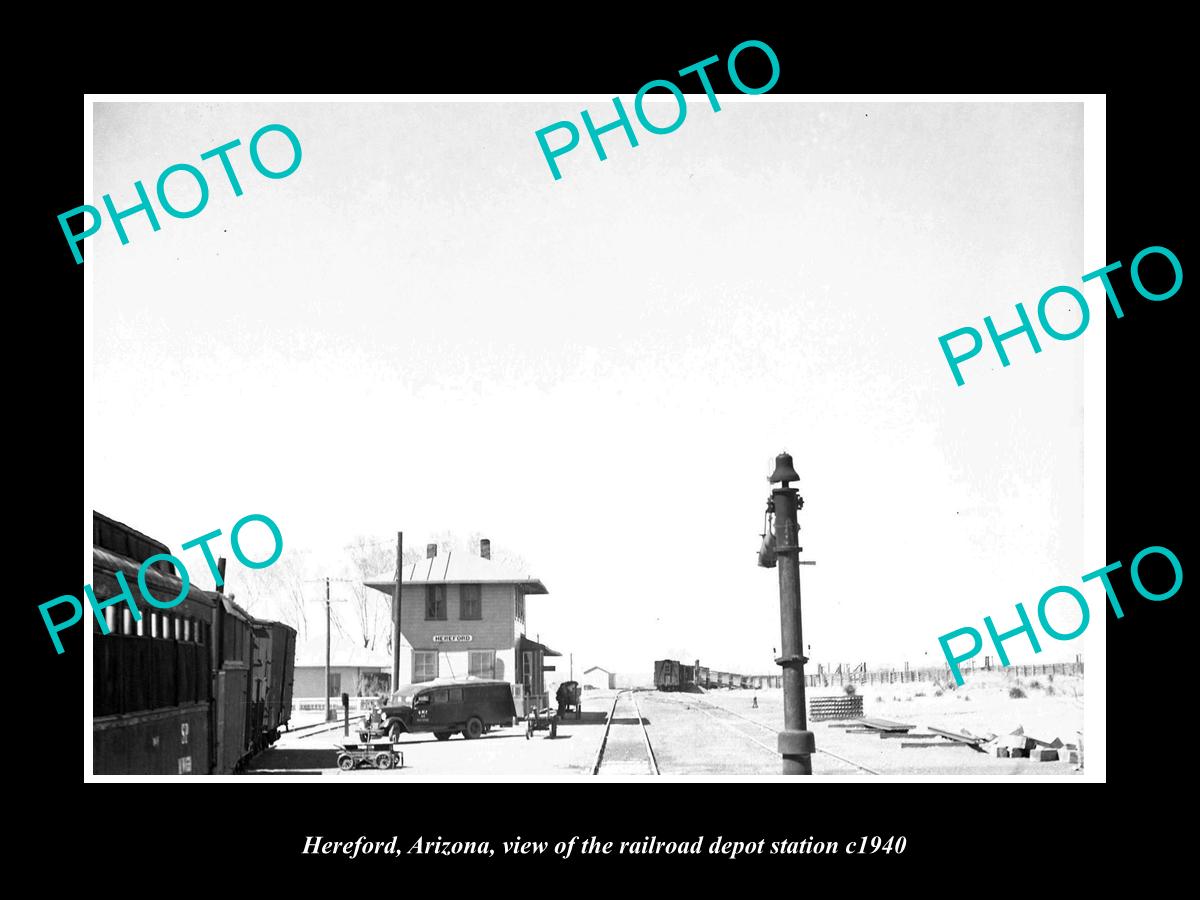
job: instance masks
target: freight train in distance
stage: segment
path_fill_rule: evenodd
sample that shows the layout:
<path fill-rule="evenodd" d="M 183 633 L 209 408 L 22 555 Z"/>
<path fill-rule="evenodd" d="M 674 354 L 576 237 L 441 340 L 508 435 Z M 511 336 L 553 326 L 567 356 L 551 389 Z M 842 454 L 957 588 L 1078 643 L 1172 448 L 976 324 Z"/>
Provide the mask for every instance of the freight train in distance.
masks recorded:
<path fill-rule="evenodd" d="M 239 772 L 253 755 L 273 743 L 290 719 L 297 631 L 283 623 L 256 619 L 222 593 L 201 590 L 192 585 L 183 601 L 169 610 L 141 606 L 142 620 L 134 620 L 128 604 L 116 603 L 104 609 L 109 634 L 104 635 L 93 615 L 93 770 L 95 774 L 230 774 Z M 98 600 L 119 596 L 122 590 L 115 573 L 123 572 L 127 583 L 135 582 L 142 559 L 171 552 L 164 544 L 96 512 L 93 516 L 93 589 Z M 145 570 L 147 586 L 156 597 L 178 597 L 183 585 L 169 561 L 158 560 Z"/>
<path fill-rule="evenodd" d="M 683 664 L 676 660 L 657 660 L 654 664 L 654 682 L 656 690 L 667 691 L 692 691 L 720 687 L 749 688 L 755 685 L 752 676 L 723 672 L 700 666 L 698 661 L 693 665 Z"/>

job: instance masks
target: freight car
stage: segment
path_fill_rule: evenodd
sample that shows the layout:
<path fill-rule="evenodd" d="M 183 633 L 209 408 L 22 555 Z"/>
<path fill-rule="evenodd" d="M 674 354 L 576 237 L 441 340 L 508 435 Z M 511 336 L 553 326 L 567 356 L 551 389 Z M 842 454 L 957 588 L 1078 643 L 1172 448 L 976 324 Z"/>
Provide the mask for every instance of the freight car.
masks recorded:
<path fill-rule="evenodd" d="M 752 680 L 750 676 L 713 670 L 708 667 L 700 666 L 698 660 L 695 665 L 687 665 L 674 660 L 659 660 L 654 662 L 654 681 L 656 689 L 665 691 L 692 690 L 699 688 L 748 688 L 752 686 Z"/>
<path fill-rule="evenodd" d="M 239 771 L 253 754 L 273 743 L 290 717 L 296 631 L 284 624 L 255 619 L 225 595 L 192 587 L 183 601 L 167 610 L 138 603 L 143 618 L 135 621 L 127 603 L 116 603 L 103 610 L 110 634 L 104 636 L 93 616 L 93 769 L 96 774 L 227 774 Z M 135 592 L 140 561 L 170 551 L 165 545 L 123 524 L 95 512 L 93 519 L 93 588 L 98 599 L 117 597 L 123 591 L 115 576 L 120 571 Z M 145 570 L 145 581 L 150 593 L 166 602 L 180 594 L 183 585 L 168 560 L 158 560 Z"/>
<path fill-rule="evenodd" d="M 654 664 L 654 681 L 656 689 L 663 691 L 690 690 L 695 683 L 695 666 L 682 664 L 675 660 L 657 660 Z"/>

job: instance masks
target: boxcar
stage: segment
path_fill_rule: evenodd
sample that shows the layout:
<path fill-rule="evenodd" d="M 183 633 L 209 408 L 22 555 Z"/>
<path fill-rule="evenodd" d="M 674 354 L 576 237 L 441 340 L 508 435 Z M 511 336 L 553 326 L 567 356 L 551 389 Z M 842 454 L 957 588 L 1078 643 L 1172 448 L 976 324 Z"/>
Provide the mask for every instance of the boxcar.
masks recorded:
<path fill-rule="evenodd" d="M 695 667 L 691 665 L 685 665 L 675 660 L 659 660 L 655 662 L 655 687 L 659 690 L 668 691 L 689 689 L 695 682 Z"/>
<path fill-rule="evenodd" d="M 251 677 L 254 732 L 260 748 L 270 745 L 278 738 L 280 730 L 288 724 L 291 709 L 296 631 L 289 626 L 276 622 L 253 619 L 254 649 L 253 673 Z"/>

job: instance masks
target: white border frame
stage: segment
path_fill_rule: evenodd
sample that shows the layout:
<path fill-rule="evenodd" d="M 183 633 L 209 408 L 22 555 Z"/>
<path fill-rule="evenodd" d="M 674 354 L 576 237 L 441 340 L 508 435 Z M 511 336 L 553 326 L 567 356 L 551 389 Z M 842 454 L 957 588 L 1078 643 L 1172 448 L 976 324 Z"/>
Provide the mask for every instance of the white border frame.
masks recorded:
<path fill-rule="evenodd" d="M 717 94 L 720 103 L 920 103 L 924 102 L 1003 103 L 1082 103 L 1084 107 L 1084 270 L 1079 276 L 1113 262 L 1106 256 L 1106 97 L 1098 94 L 765 94 L 759 95 Z M 1080 286 L 1095 311 L 1084 339 L 1084 555 L 1093 570 L 1108 564 L 1106 545 L 1106 297 L 1098 279 Z M 510 95 L 470 94 L 84 94 L 84 199 L 93 198 L 93 104 L 118 102 L 325 103 L 530 103 L 559 102 L 567 104 L 612 102 L 609 94 L 532 94 Z M 827 782 L 976 783 L 1104 782 L 1106 769 L 1106 597 L 1089 601 L 1093 611 L 1086 643 L 1084 716 L 1087 754 L 1085 772 L 1027 778 L 1011 775 L 976 777 L 825 775 L 812 777 Z M 90 607 L 85 609 L 81 625 L 84 629 L 84 783 L 117 782 L 158 782 L 205 783 L 223 781 L 280 783 L 279 776 L 210 776 L 92 775 L 93 647 Z M 81 585 L 92 583 L 91 473 L 87 448 L 94 435 L 91 388 L 94 290 L 90 267 L 84 263 L 84 550 Z M 452 781 L 405 772 L 405 783 L 647 783 L 648 778 L 550 774 L 540 777 L 457 777 Z M 658 780 L 669 782 L 788 783 L 796 779 L 782 776 L 660 776 Z M 289 776 L 287 781 L 342 783 L 346 780 L 321 776 Z M 1062 573 L 1059 580 L 1075 584 L 1074 573 Z M 1064 282 L 1077 286 L 1073 273 L 1064 273 Z M 688 100 L 703 101 L 705 94 L 687 93 Z"/>

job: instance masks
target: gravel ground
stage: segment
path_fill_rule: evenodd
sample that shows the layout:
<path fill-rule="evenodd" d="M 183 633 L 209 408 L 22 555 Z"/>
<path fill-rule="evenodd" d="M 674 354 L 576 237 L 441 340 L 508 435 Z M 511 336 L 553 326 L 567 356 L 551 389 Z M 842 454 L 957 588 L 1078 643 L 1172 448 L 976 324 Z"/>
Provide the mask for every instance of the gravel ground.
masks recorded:
<path fill-rule="evenodd" d="M 405 756 L 404 770 L 340 772 L 336 767 L 337 745 L 344 740 L 340 729 L 285 734 L 275 746 L 252 761 L 251 774 L 295 775 L 368 781 L 441 780 L 480 778 L 589 778 L 615 692 L 585 692 L 583 718 L 563 720 L 553 741 L 540 731 L 526 741 L 524 726 L 496 729 L 472 742 L 458 736 L 440 743 L 430 735 L 406 735 L 397 747 Z M 782 692 L 778 689 L 758 691 L 714 690 L 705 694 L 637 692 L 637 699 L 663 776 L 776 776 L 780 768 L 775 735 L 782 726 Z M 1048 741 L 1076 742 L 1083 723 L 1081 679 L 1063 677 L 1037 687 L 1024 681 L 1025 698 L 1009 697 L 1014 680 L 998 672 L 972 679 L 963 687 L 933 696 L 938 687 L 925 683 L 863 687 L 865 715 L 912 724 L 924 732 L 929 725 L 956 732 L 1005 734 L 1022 725 L 1027 734 Z M 1076 776 L 1070 763 L 1001 759 L 955 745 L 901 749 L 901 741 L 867 734 L 850 734 L 833 723 L 810 723 L 819 752 L 813 758 L 814 775 L 871 776 L 836 756 L 886 775 L 994 777 L 999 776 Z M 601 773 L 613 777 L 650 777 L 649 762 L 632 700 L 627 693 L 619 698 Z M 833 688 L 810 690 L 809 696 L 841 693 Z"/>

